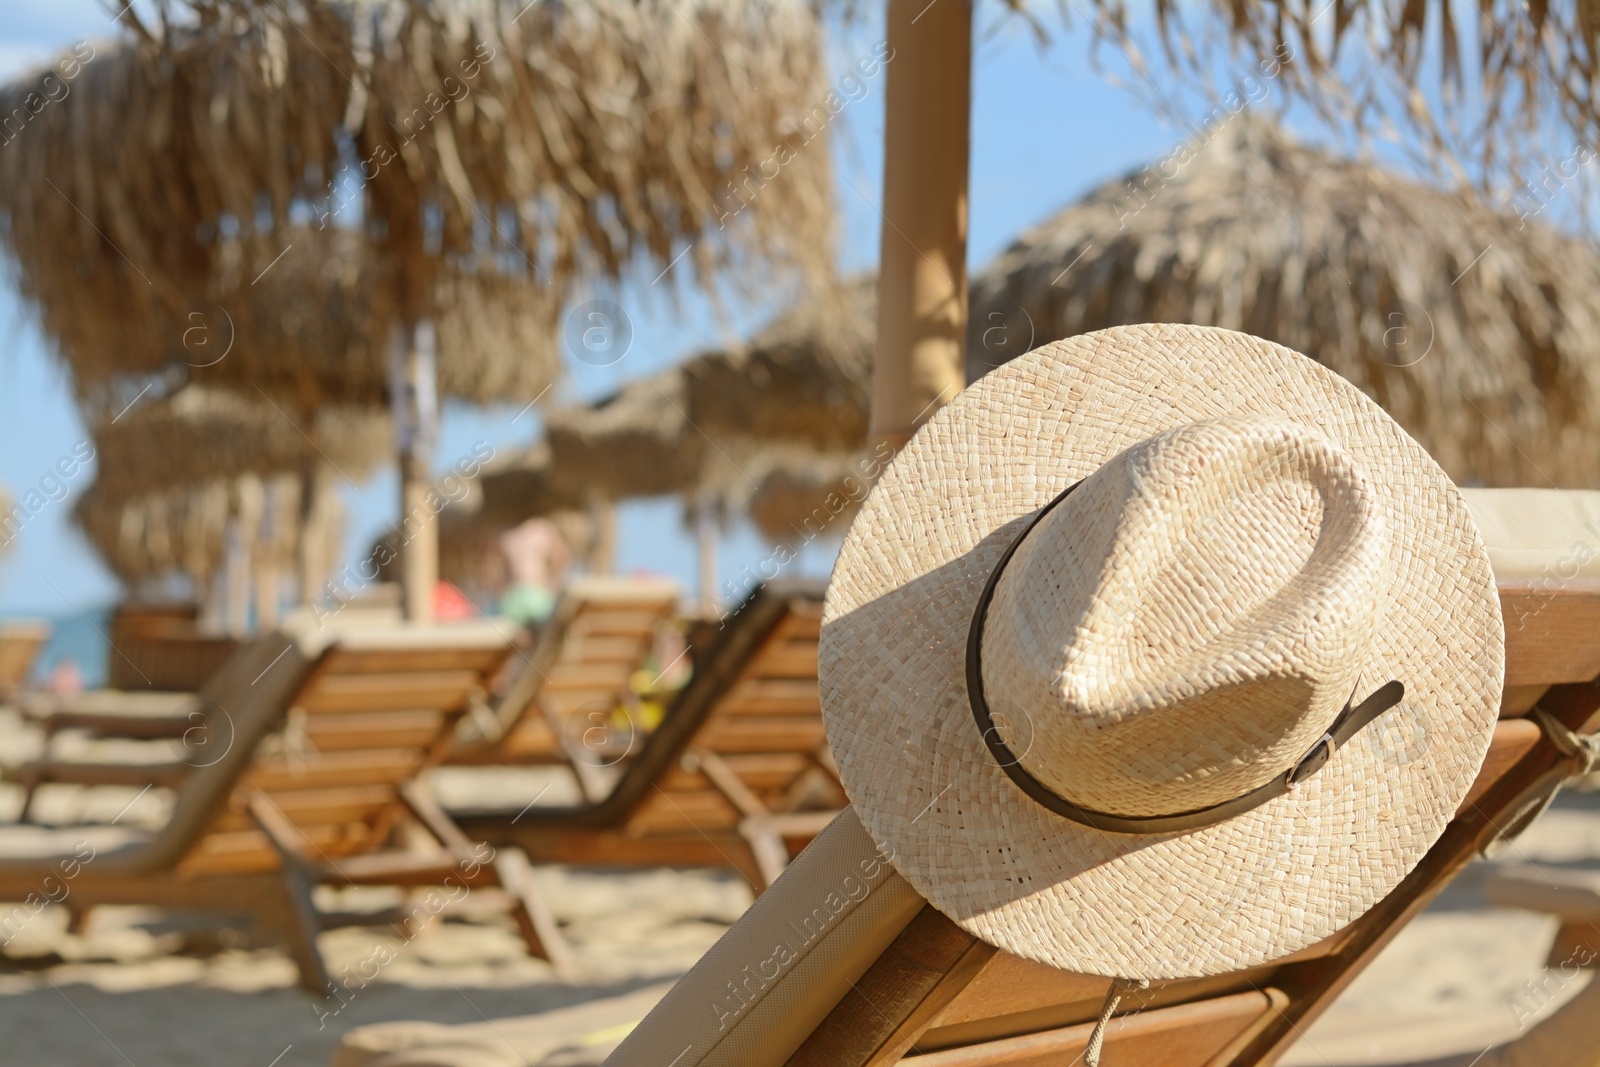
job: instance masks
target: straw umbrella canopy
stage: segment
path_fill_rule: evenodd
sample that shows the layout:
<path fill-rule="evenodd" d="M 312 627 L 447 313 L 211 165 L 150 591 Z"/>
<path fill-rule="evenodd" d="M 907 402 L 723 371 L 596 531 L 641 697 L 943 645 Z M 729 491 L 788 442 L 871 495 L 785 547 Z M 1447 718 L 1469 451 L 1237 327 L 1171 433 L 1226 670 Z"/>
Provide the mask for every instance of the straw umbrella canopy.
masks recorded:
<path fill-rule="evenodd" d="M 671 494 L 693 489 L 700 481 L 703 467 L 716 458 L 714 449 L 688 419 L 688 379 L 680 368 L 627 382 L 615 392 L 595 402 L 551 411 L 545 418 L 550 469 L 554 482 L 568 492 L 599 500 Z"/>
<path fill-rule="evenodd" d="M 398 315 L 381 279 L 386 271 L 377 250 L 355 233 L 300 226 L 289 229 L 282 257 L 230 299 L 171 307 L 129 287 L 98 313 L 89 313 L 79 292 L 51 284 L 31 293 L 55 348 L 73 372 L 81 402 L 92 408 L 106 408 L 96 384 L 157 381 L 171 391 L 188 382 L 234 389 L 250 399 L 269 401 L 307 425 L 319 407 L 387 408 L 391 396 L 389 326 Z M 444 276 L 437 283 L 438 392 L 477 404 L 537 396 L 559 373 L 557 306 L 547 289 L 519 295 L 516 286 L 493 274 Z M 110 413 L 120 411 L 126 400 L 111 400 Z"/>
<path fill-rule="evenodd" d="M 188 385 L 166 398 L 141 401 L 112 421 L 95 427 L 97 478 L 74 516 L 118 578 L 135 588 L 178 572 L 204 591 L 232 543 L 239 568 L 253 564 L 258 578 L 258 613 L 269 622 L 278 602 L 278 577 L 298 559 L 302 599 L 311 599 L 329 562 L 337 558 L 338 502 L 333 491 L 334 477 L 365 478 L 390 452 L 388 417 L 369 408 L 322 408 L 303 426 L 275 404 L 200 385 Z M 230 607 L 241 613 L 250 593 L 237 587 L 230 591 Z"/>
<path fill-rule="evenodd" d="M 265 500 L 290 509 L 298 505 L 301 483 L 291 476 L 245 474 L 184 486 L 126 492 L 99 477 L 81 493 L 73 507 L 73 520 L 111 572 L 131 590 L 150 587 L 179 576 L 187 579 L 203 602 L 207 601 L 217 574 L 227 558 L 230 534 L 240 518 L 259 519 Z M 326 483 L 318 488 L 317 508 L 328 520 L 313 524 L 277 523 L 270 527 L 272 538 L 255 542 L 255 550 L 285 560 L 309 550 L 328 560 L 336 558 L 342 531 L 342 504 Z"/>
<path fill-rule="evenodd" d="M 757 333 L 748 343 L 723 352 L 706 352 L 682 364 L 689 388 L 688 413 L 694 424 L 712 438 L 755 441 L 767 444 L 804 444 L 820 452 L 848 452 L 860 448 L 866 439 L 872 351 L 875 281 L 866 275 L 812 292 Z"/>
<path fill-rule="evenodd" d="M 388 417 L 369 408 L 321 408 L 310 425 L 300 426 L 273 404 L 201 385 L 188 385 L 167 398 L 139 403 L 116 421 L 95 429 L 97 479 L 125 497 L 156 491 L 187 488 L 242 475 L 300 474 L 308 452 L 346 477 L 362 480 L 392 452 Z"/>
<path fill-rule="evenodd" d="M 681 268 L 706 285 L 720 273 L 751 286 L 786 265 L 822 277 L 831 258 L 828 150 L 787 119 L 826 91 L 816 17 L 800 2 L 604 0 L 595 4 L 539 4 L 516 16 L 507 4 L 192 4 L 199 18 L 147 28 L 131 10 L 122 17 L 137 36 L 76 66 L 71 105 L 43 108 L 29 121 L 26 146 L 0 157 L 0 206 L 9 221 L 4 235 L 24 293 L 42 308 L 47 329 L 81 379 L 160 369 L 102 344 L 94 320 L 178 319 L 180 338 L 191 314 L 233 313 L 292 256 L 332 275 L 339 299 L 350 287 L 368 295 L 381 322 L 431 317 L 461 301 L 464 284 L 480 307 L 552 306 L 581 282 L 670 261 L 687 245 Z M 61 80 L 46 72 L 0 90 L 7 114 Z M 508 398 L 470 369 L 440 383 L 447 395 Z M 334 343 L 274 354 L 273 359 L 341 364 L 352 345 Z M 441 345 L 449 363 L 515 354 L 515 346 Z M 357 226 L 382 255 L 351 262 L 339 239 Z M 534 396 L 548 382 L 531 378 L 517 392 Z M 212 378 L 235 373 L 225 360 Z"/>
<path fill-rule="evenodd" d="M 1240 118 L 1187 162 L 1174 177 L 1142 199 L 1116 180 L 1025 233 L 974 279 L 969 378 L 1038 344 L 1088 331 L 1132 322 L 1185 322 L 1243 330 L 1303 351 L 1353 382 L 1392 413 L 1458 481 L 1491 485 L 1600 486 L 1600 365 L 1592 340 L 1600 334 L 1600 248 L 1489 208 L 1468 197 L 1439 191 L 1372 165 L 1345 160 L 1297 143 L 1269 124 Z"/>
<path fill-rule="evenodd" d="M 376 251 L 375 322 L 363 349 L 387 357 L 401 463 L 402 511 L 420 508 L 431 466 L 442 364 L 495 352 L 494 345 L 451 345 L 435 326 L 464 283 L 519 313 L 557 307 L 583 282 L 678 266 L 704 288 L 721 276 L 751 288 L 782 272 L 821 278 L 831 262 L 831 202 L 827 145 L 790 117 L 827 92 L 816 16 L 800 1 L 656 0 L 540 5 L 519 11 L 500 3 L 296 3 L 194 0 L 180 19 L 163 3 L 159 27 L 122 12 L 136 38 L 77 67 L 75 107 L 39 109 L 30 123 L 31 150 L 0 159 L 0 205 L 21 284 L 81 378 L 101 350 L 78 327 L 90 315 L 129 323 L 235 310 L 300 236 L 314 249 L 339 227 L 356 227 Z M 427 617 L 429 526 L 408 550 L 407 613 Z M 350 346 L 304 348 L 286 358 L 344 365 Z M 0 102 L 26 105 L 53 74 L 11 86 Z M 494 399 L 537 396 L 545 384 L 524 375 Z M 482 398 L 488 377 L 466 372 L 468 399 Z M 480 312 L 465 321 L 485 329 L 495 318 Z"/>
<path fill-rule="evenodd" d="M 1395 127 L 1418 135 L 1403 140 L 1455 174 L 1490 188 L 1521 187 L 1542 210 L 1549 187 L 1583 174 L 1600 121 L 1596 95 L 1600 24 L 1590 6 L 1487 0 L 1458 23 L 1453 4 L 1378 0 L 1205 0 L 1188 6 L 1157 0 L 1140 12 L 1124 0 L 1088 0 L 1090 15 L 1097 43 L 1108 43 L 1131 61 L 1144 84 L 1155 87 L 1142 58 L 1146 45 L 1206 90 L 1214 105 L 1201 121 L 1207 128 L 1240 109 L 1244 83 L 1212 89 L 1221 55 L 1237 70 L 1240 51 L 1253 54 L 1247 73 L 1274 79 L 1328 120 L 1373 128 Z M 872 411 L 873 437 L 896 447 L 960 388 L 961 337 L 969 326 L 965 267 L 973 1 L 887 0 L 886 52 L 899 58 L 887 70 L 879 292 Z M 1438 79 L 1437 109 L 1422 89 L 1429 79 Z M 1542 166 L 1537 191 L 1525 185 L 1525 174 Z M 1042 23 L 1026 15 L 1038 35 L 1048 35 Z M 1023 12 L 1022 0 L 1005 0 L 1005 6 Z"/>

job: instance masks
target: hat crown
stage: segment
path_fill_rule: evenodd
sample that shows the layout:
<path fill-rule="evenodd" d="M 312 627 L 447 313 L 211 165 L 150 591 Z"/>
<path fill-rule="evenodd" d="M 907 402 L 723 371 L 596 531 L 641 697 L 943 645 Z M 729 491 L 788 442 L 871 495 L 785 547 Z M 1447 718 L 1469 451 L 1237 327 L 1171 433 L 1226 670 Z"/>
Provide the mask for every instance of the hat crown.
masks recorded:
<path fill-rule="evenodd" d="M 996 586 L 983 637 L 983 681 L 996 724 L 1025 769 L 1060 795 L 1087 809 L 1129 816 L 1174 814 L 1234 799 L 1284 772 L 1327 730 L 1353 693 L 1382 612 L 1388 578 L 1386 533 L 1368 482 L 1348 452 L 1307 428 L 1267 419 L 1228 418 L 1185 424 L 1138 443 L 1097 469 L 1026 535 Z"/>

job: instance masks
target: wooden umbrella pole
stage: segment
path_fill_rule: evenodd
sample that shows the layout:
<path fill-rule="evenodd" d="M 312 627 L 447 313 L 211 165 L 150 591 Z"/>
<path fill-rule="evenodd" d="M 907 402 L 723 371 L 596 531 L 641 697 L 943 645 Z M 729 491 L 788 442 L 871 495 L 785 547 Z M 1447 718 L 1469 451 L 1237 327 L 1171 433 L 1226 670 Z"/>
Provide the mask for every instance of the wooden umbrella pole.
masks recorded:
<path fill-rule="evenodd" d="M 898 451 L 922 422 L 963 388 L 967 306 L 966 251 L 972 13 L 972 0 L 888 0 L 888 44 L 883 212 L 878 287 L 877 332 L 872 381 L 871 435 L 874 443 L 885 442 Z"/>
<path fill-rule="evenodd" d="M 434 326 L 426 318 L 409 328 L 397 331 L 391 351 L 391 394 L 398 445 L 401 507 L 399 530 L 404 616 L 408 621 L 425 623 L 433 620 L 434 591 L 438 578 L 438 514 L 431 508 L 433 452 L 437 436 L 437 377 Z"/>
<path fill-rule="evenodd" d="M 694 502 L 694 517 L 697 547 L 697 562 L 700 608 L 709 618 L 719 611 L 718 570 L 719 525 L 717 511 L 718 502 L 715 493 L 710 489 L 702 487 L 696 491 Z"/>

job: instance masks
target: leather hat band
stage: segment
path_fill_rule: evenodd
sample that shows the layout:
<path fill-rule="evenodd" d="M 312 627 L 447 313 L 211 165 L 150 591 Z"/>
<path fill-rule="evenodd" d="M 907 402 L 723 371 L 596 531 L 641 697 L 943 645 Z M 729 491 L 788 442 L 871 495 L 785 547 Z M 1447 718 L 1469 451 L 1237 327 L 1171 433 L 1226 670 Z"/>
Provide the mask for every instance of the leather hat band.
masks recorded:
<path fill-rule="evenodd" d="M 1019 546 L 1037 524 L 1081 483 L 1073 483 L 1042 508 L 1024 527 L 998 560 L 975 607 L 968 634 L 966 665 L 968 695 L 973 716 L 985 745 L 1004 772 L 1032 800 L 1056 814 L 1091 828 L 1126 834 L 1159 834 L 1193 830 L 1226 821 L 1280 797 L 1317 773 L 1336 753 L 1365 727 L 1403 699 L 1404 685 L 1391 679 L 1357 704 L 1353 696 L 1329 729 L 1298 761 L 1263 785 L 1233 799 L 1190 811 L 1158 816 L 1125 816 L 1086 809 L 1063 797 L 1032 775 L 1013 753 L 995 725 L 985 696 L 982 674 L 982 639 L 988 608 L 1003 571 Z"/>

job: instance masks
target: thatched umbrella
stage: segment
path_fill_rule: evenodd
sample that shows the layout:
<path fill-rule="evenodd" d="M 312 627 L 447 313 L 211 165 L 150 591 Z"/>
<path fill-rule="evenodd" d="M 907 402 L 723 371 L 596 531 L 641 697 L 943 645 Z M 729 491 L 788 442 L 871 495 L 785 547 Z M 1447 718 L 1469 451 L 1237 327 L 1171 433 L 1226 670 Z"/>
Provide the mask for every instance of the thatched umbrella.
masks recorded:
<path fill-rule="evenodd" d="M 1600 334 L 1600 248 L 1369 165 L 1303 146 L 1268 124 L 1243 117 L 1234 121 L 1162 185 L 1136 194 L 1120 179 L 1028 231 L 974 279 L 969 376 L 1050 340 L 1120 324 L 1166 320 L 1245 330 L 1304 352 L 1346 377 L 1390 411 L 1460 482 L 1496 485 L 1600 486 L 1600 362 L 1593 347 Z"/>
<path fill-rule="evenodd" d="M 595 402 L 551 411 L 544 419 L 549 450 L 549 469 L 556 485 L 599 501 L 677 493 L 691 489 L 700 482 L 702 469 L 718 457 L 705 435 L 690 422 L 688 381 L 682 369 L 672 369 L 628 382 L 615 392 Z"/>
<path fill-rule="evenodd" d="M 121 17 L 138 35 L 78 66 L 71 105 L 40 109 L 27 128 L 27 152 L 6 152 L 0 168 L 10 247 L 26 294 L 60 302 L 76 289 L 79 306 L 103 315 L 154 299 L 178 314 L 234 299 L 304 231 L 362 223 L 382 250 L 401 316 L 425 316 L 446 305 L 434 282 L 450 275 L 497 275 L 521 297 L 545 287 L 564 295 L 586 279 L 621 276 L 649 257 L 666 263 L 679 253 L 704 283 L 723 272 L 753 286 L 783 263 L 823 276 L 832 260 L 829 154 L 792 118 L 827 90 L 817 22 L 808 6 L 791 0 L 600 0 L 586 4 L 545 3 L 517 11 L 503 4 L 195 2 L 199 19 L 146 28 L 133 10 Z M 48 70 L 0 90 L 6 114 L 61 79 Z M 352 157 L 358 178 L 335 180 Z M 72 325 L 52 318 L 65 344 Z"/>
<path fill-rule="evenodd" d="M 1075 3 L 1062 6 L 1063 15 L 1092 19 L 1095 43 L 1108 43 L 1131 61 L 1139 77 L 1128 81 L 1155 87 L 1141 54 L 1151 50 L 1207 88 L 1214 105 L 1196 122 L 1191 109 L 1177 109 L 1191 128 L 1210 130 L 1238 111 L 1251 86 L 1270 79 L 1296 93 L 1326 119 L 1408 131 L 1402 142 L 1485 186 L 1518 187 L 1536 212 L 1592 158 L 1596 132 L 1600 22 L 1590 5 L 1484 0 L 1469 18 L 1458 18 L 1455 4 L 1382 0 L 1204 0 L 1190 5 L 1155 0 L 1141 12 L 1124 0 L 1086 0 L 1088 12 Z M 965 265 L 973 0 L 887 0 L 885 51 L 894 58 L 886 77 L 880 280 L 873 381 L 872 434 L 895 448 L 960 388 L 961 339 L 969 327 Z M 1236 80 L 1220 89 L 1212 88 L 1223 55 Z M 1422 82 L 1438 78 L 1440 109 L 1431 106 Z M 1046 36 L 1044 24 L 1028 15 L 1035 33 Z M 1024 12 L 1023 0 L 1004 0 L 1005 6 Z"/>
<path fill-rule="evenodd" d="M 300 473 L 308 460 L 334 468 L 340 475 L 357 481 L 366 477 L 391 454 L 391 430 L 386 416 L 369 408 L 320 408 L 309 423 L 299 424 L 284 409 L 269 402 L 199 385 L 190 385 L 161 400 L 143 400 L 113 422 L 95 428 L 98 481 L 114 487 L 123 496 L 192 486 L 246 474 Z"/>
<path fill-rule="evenodd" d="M 159 30 L 124 12 L 138 39 L 95 58 L 77 74 L 74 106 L 40 111 L 30 128 L 31 150 L 0 159 L 0 197 L 23 290 L 43 306 L 46 324 L 77 367 L 92 365 L 92 340 L 74 333 L 83 313 L 129 323 L 236 309 L 301 233 L 356 222 L 381 255 L 376 317 L 386 328 L 365 333 L 366 351 L 385 357 L 400 424 L 406 508 L 426 489 L 440 363 L 468 358 L 432 325 L 464 283 L 517 311 L 553 306 L 583 280 L 684 265 L 706 287 L 719 272 L 751 287 L 784 266 L 817 277 L 831 260 L 827 146 L 791 117 L 826 91 L 816 16 L 799 1 L 613 0 L 590 4 L 474 5 L 193 2 L 193 19 L 163 17 Z M 353 160 L 364 203 L 351 208 L 339 166 Z M 301 361 L 343 363 L 346 346 L 301 350 Z M 13 87 L 2 102 L 25 102 L 38 80 Z M 467 373 L 471 396 L 488 387 L 486 375 Z M 487 329 L 494 317 L 471 313 L 467 323 Z"/>
<path fill-rule="evenodd" d="M 688 384 L 688 414 L 694 425 L 712 438 L 755 441 L 765 444 L 802 444 L 822 452 L 847 452 L 860 448 L 866 440 L 876 282 L 868 275 L 815 291 L 759 331 L 748 343 L 723 352 L 704 352 L 681 365 Z"/>
<path fill-rule="evenodd" d="M 251 599 L 245 587 L 251 562 L 256 573 L 258 613 L 269 622 L 275 611 L 280 568 L 298 556 L 302 599 L 313 599 L 332 555 L 324 550 L 334 524 L 333 481 L 366 477 L 391 451 L 388 418 L 367 408 L 323 408 L 302 426 L 279 405 L 193 384 L 168 397 L 140 401 L 112 421 L 94 428 L 97 462 L 95 492 L 78 519 L 117 574 L 136 586 L 175 570 L 209 586 L 209 568 L 223 557 L 225 540 L 233 539 L 235 572 L 228 600 L 236 613 Z"/>
<path fill-rule="evenodd" d="M 113 573 L 131 590 L 153 589 L 176 577 L 186 578 L 214 622 L 216 580 L 229 556 L 232 537 L 236 556 L 242 546 L 279 560 L 312 554 L 326 560 L 336 559 L 342 531 L 342 505 L 327 483 L 322 484 L 314 510 L 324 518 L 316 523 L 282 522 L 261 525 L 262 513 L 293 511 L 300 506 L 301 483 L 292 476 L 244 474 L 188 486 L 128 493 L 99 477 L 76 499 L 72 518 Z M 236 577 L 228 598 L 236 630 L 243 605 L 249 601 Z M 257 590 L 258 623 L 269 624 L 275 599 Z M 238 538 L 248 530 L 252 543 L 240 546 Z"/>

